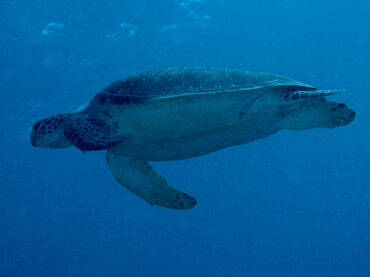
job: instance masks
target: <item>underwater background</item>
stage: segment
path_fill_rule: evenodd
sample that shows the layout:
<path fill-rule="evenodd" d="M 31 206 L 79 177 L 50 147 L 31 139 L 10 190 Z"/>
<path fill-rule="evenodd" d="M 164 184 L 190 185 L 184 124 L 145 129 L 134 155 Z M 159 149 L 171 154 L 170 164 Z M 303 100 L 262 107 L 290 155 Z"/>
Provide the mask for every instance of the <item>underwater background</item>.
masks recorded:
<path fill-rule="evenodd" d="M 4 0 L 0 2 L 0 125 L 1 129 L 0 182 L 0 276 L 370 276 L 370 111 L 369 65 L 370 61 L 370 1 L 319 0 L 260 0 L 256 1 L 234 0 L 138 0 L 134 1 Z M 88 103 L 98 91 L 117 79 L 147 70 L 174 66 L 221 67 L 281 74 L 322 89 L 345 89 L 344 93 L 330 97 L 333 101 L 344 102 L 358 113 L 353 124 L 335 129 L 315 129 L 303 131 L 285 131 L 243 146 L 234 147 L 194 159 L 173 162 L 151 163 L 171 184 L 195 197 L 200 203 L 195 209 L 180 211 L 150 206 L 116 182 L 105 163 L 104 151 L 84 154 L 75 148 L 59 149 L 32 148 L 29 139 L 32 124 L 37 120 L 57 113 L 79 109 Z"/>

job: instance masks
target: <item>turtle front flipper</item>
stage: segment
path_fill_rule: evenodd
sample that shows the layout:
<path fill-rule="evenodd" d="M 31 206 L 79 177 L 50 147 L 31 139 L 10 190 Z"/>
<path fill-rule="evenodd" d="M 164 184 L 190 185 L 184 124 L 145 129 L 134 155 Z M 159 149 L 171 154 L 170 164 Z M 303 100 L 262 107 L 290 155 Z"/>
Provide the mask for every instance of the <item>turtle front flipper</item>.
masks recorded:
<path fill-rule="evenodd" d="M 86 115 L 76 115 L 69 118 L 64 127 L 64 135 L 67 139 L 69 141 L 83 152 L 100 150 L 107 149 L 113 146 L 126 140 L 126 136 L 116 134 L 112 129 L 105 121 L 100 119 L 90 118 Z"/>
<path fill-rule="evenodd" d="M 155 205 L 178 210 L 189 209 L 194 207 L 197 205 L 197 201 L 193 197 L 170 186 L 165 179 L 160 175 L 149 165 L 147 161 L 134 160 L 129 157 L 118 155 L 108 150 L 106 157 L 107 163 L 116 180 L 122 185 L 132 192 L 143 199 L 151 205 Z"/>

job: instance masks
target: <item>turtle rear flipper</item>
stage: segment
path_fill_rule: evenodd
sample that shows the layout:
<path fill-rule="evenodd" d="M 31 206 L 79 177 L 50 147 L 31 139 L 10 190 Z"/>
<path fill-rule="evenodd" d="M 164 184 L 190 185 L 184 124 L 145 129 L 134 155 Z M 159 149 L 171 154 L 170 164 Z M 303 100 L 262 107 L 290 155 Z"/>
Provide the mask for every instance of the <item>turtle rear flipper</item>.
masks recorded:
<path fill-rule="evenodd" d="M 294 111 L 287 115 L 287 117 L 282 121 L 281 126 L 283 129 L 300 130 L 314 128 L 334 128 L 346 125 L 350 123 L 354 120 L 356 116 L 356 112 L 350 109 L 343 103 L 330 102 L 323 99 L 319 99 L 316 101 L 311 101 L 305 103 Z"/>
<path fill-rule="evenodd" d="M 192 197 L 187 194 L 176 189 L 169 185 L 165 179 L 160 175 L 149 165 L 147 161 L 134 160 L 129 157 L 118 155 L 108 150 L 106 157 L 107 164 L 116 180 L 122 185 L 132 192 L 143 199 L 151 205 L 155 205 L 178 210 L 189 209 L 194 207 L 197 205 L 197 201 Z"/>
<path fill-rule="evenodd" d="M 70 118 L 66 123 L 64 130 L 64 135 L 69 141 L 83 152 L 100 150 L 107 149 L 113 146 L 126 140 L 127 138 L 124 136 L 116 134 L 112 129 L 105 121 L 100 119 L 90 118 L 86 115 L 75 115 Z"/>

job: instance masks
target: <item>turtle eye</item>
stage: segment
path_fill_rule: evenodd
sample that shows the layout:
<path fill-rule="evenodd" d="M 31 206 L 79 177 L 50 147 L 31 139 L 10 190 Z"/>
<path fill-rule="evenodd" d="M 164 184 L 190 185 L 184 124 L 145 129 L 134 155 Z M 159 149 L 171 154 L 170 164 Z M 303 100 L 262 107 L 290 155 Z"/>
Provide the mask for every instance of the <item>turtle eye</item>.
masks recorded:
<path fill-rule="evenodd" d="M 40 126 L 40 122 L 37 122 L 34 126 L 34 130 L 37 131 L 38 131 L 38 130 Z"/>

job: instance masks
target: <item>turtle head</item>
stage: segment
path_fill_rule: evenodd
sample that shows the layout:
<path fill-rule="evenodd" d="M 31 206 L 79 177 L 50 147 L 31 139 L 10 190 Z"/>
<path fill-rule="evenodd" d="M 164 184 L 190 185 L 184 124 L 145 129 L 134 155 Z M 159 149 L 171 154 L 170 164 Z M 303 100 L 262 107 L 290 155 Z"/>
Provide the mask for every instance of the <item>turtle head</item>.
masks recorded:
<path fill-rule="evenodd" d="M 31 145 L 48 148 L 63 148 L 68 147 L 72 145 L 64 136 L 64 126 L 66 122 L 71 115 L 67 113 L 61 113 L 63 114 L 58 114 L 38 121 L 34 124 L 32 128 L 31 139 Z"/>

